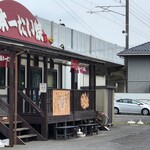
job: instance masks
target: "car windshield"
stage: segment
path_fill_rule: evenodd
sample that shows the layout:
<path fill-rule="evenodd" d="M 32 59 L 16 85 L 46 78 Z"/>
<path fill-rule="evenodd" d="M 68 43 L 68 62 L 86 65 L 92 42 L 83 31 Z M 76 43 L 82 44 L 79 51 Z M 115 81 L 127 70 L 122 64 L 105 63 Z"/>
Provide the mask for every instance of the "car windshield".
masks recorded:
<path fill-rule="evenodd" d="M 135 104 L 139 104 L 141 102 L 135 101 L 137 100 L 132 100 L 132 103 Z"/>

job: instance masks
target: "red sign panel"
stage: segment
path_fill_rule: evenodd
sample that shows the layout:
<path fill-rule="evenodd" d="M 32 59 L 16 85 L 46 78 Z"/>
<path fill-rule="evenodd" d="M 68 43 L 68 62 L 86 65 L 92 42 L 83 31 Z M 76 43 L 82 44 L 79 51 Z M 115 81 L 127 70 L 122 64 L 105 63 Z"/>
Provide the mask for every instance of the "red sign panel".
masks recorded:
<path fill-rule="evenodd" d="M 41 25 L 36 19 L 30 12 L 29 10 L 24 7 L 24 6 L 13 0 L 2 0 L 4 1 L 0 1 L 0 36 L 6 37 L 22 41 L 22 42 L 26 42 L 35 44 L 43 46 L 50 47 L 50 44 L 47 39 L 47 35 L 43 32 Z"/>

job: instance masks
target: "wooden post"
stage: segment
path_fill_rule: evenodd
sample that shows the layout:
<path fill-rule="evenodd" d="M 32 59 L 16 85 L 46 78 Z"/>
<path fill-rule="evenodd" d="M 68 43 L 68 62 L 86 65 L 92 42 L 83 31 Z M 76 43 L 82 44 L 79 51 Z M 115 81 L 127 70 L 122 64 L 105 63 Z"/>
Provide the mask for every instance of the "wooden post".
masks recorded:
<path fill-rule="evenodd" d="M 63 69 L 62 68 L 62 64 L 60 64 L 58 65 L 59 69 L 59 74 L 58 79 L 59 85 L 58 83 L 58 88 L 62 89 L 63 85 L 62 84 L 63 79 L 62 78 L 62 73 Z"/>
<path fill-rule="evenodd" d="M 93 98 L 93 102 L 94 106 L 93 105 L 95 111 L 96 109 L 96 76 L 95 69 L 95 65 L 91 64 L 89 67 L 89 88 L 90 90 L 94 90 L 94 96 L 91 98 Z"/>
<path fill-rule="evenodd" d="M 78 73 L 76 73 L 74 69 L 71 68 L 71 89 L 77 89 L 78 87 L 78 80 L 77 82 L 78 77 Z"/>
<path fill-rule="evenodd" d="M 43 120 L 44 120 L 41 125 L 41 129 L 42 127 L 41 132 L 42 136 L 44 136 L 47 140 L 48 138 L 48 126 L 47 111 L 47 93 L 41 93 L 41 100 L 42 108 L 44 112 L 44 116 Z M 43 57 L 44 69 L 44 83 L 47 83 L 47 73 L 48 71 L 47 72 L 48 68 L 48 64 L 47 66 L 48 62 L 48 58 L 47 57 Z M 50 94 L 49 92 L 48 94 Z"/>
<path fill-rule="evenodd" d="M 96 88 L 96 78 L 95 69 L 95 65 L 90 65 L 89 68 L 89 89 L 95 90 Z"/>
<path fill-rule="evenodd" d="M 17 87 L 18 85 L 18 90 L 21 90 L 19 89 L 23 87 L 20 87 L 21 83 L 21 57 L 19 54 L 18 59 L 18 83 Z M 17 109 L 18 114 L 22 114 L 20 113 L 23 112 L 23 101 L 19 99 L 21 99 L 21 97 L 19 94 L 18 97 L 17 106 L 19 106 Z"/>
<path fill-rule="evenodd" d="M 16 54 L 15 59 L 15 93 L 14 108 L 14 144 L 16 144 L 17 136 L 17 132 L 16 134 L 17 130 L 16 132 L 17 126 L 17 100 L 18 96 L 17 98 L 18 94 L 18 88 L 17 90 L 18 86 L 17 84 L 19 83 L 17 83 L 18 77 L 18 58 Z"/>
<path fill-rule="evenodd" d="M 14 113 L 14 102 L 15 100 L 14 95 L 15 91 L 14 89 L 15 85 L 14 78 L 15 80 L 14 71 L 14 60 L 15 60 L 14 58 L 15 56 L 13 51 L 10 51 L 10 57 L 9 72 L 9 134 L 10 144 L 9 142 L 10 147 L 13 147 L 14 143 L 14 136 L 13 129 Z"/>
<path fill-rule="evenodd" d="M 29 96 L 30 95 L 30 91 L 29 90 L 31 81 L 30 72 L 30 58 L 31 60 L 30 54 L 27 54 L 27 86 L 26 95 Z M 29 110 L 29 106 L 26 102 L 25 104 L 25 112 L 28 112 Z"/>
<path fill-rule="evenodd" d="M 22 51 L 15 54 L 15 92 L 14 107 L 14 144 L 17 144 L 17 117 L 18 111 L 17 113 L 18 105 L 18 56 L 19 56 L 26 51 Z"/>

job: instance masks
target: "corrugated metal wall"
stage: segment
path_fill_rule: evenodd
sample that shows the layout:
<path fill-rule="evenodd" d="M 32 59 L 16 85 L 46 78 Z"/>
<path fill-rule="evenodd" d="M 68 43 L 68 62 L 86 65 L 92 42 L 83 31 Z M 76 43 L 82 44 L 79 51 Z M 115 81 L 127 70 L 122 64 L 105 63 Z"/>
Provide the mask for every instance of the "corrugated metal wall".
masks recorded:
<path fill-rule="evenodd" d="M 122 65 L 124 64 L 124 59 L 117 56 L 117 52 L 118 53 L 124 50 L 124 48 L 119 46 L 115 44 L 110 43 L 92 36 L 75 30 L 53 22 L 37 17 L 37 19 L 41 24 L 44 30 L 49 37 L 52 36 L 54 37 L 54 41 L 53 46 L 60 47 L 61 44 L 63 44 L 65 48 L 66 49 L 77 53 L 82 54 L 96 58 L 98 58 L 105 61 L 105 60 L 111 62 Z"/>

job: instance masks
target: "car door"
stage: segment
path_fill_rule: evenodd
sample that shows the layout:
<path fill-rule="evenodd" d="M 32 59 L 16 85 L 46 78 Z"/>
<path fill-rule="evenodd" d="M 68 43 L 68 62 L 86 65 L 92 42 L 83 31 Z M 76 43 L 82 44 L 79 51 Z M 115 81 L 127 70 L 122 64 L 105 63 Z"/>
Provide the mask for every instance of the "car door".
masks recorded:
<path fill-rule="evenodd" d="M 135 113 L 141 113 L 142 106 L 141 106 L 139 102 L 135 100 L 130 100 L 132 101 L 131 106 L 132 111 L 130 112 Z"/>
<path fill-rule="evenodd" d="M 126 99 L 124 100 L 125 106 L 124 110 L 125 108 L 124 112 L 127 113 L 140 113 L 141 111 L 141 107 L 138 102 L 132 99 Z"/>
<path fill-rule="evenodd" d="M 118 108 L 120 113 L 127 113 L 128 111 L 128 100 L 126 99 L 118 99 L 120 100 L 116 100 L 116 102 L 115 106 Z"/>
<path fill-rule="evenodd" d="M 124 112 L 123 111 L 123 99 L 119 99 L 115 101 L 114 106 L 118 108 L 120 113 Z"/>
<path fill-rule="evenodd" d="M 131 109 L 131 107 L 129 99 L 123 99 L 122 108 L 122 112 L 125 113 L 130 113 Z"/>
<path fill-rule="evenodd" d="M 135 113 L 136 111 L 136 105 L 132 103 L 132 100 L 130 99 L 122 99 L 122 102 L 119 103 L 120 107 L 120 112 L 125 113 Z"/>

